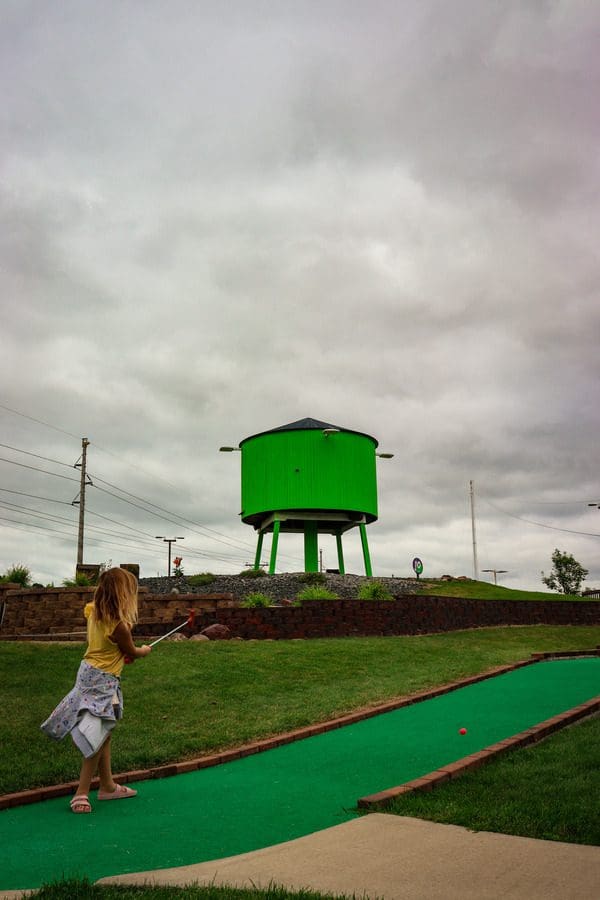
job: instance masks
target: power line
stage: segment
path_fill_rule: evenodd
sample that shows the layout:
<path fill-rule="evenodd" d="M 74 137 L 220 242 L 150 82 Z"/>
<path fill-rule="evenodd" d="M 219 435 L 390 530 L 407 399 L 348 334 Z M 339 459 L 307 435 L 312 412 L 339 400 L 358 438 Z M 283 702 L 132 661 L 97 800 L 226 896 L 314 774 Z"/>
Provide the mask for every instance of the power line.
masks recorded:
<path fill-rule="evenodd" d="M 160 511 L 181 520 L 177 522 L 172 519 L 167 519 L 171 524 L 180 525 L 181 522 L 186 523 L 187 528 L 200 536 L 225 544 L 236 550 L 243 550 L 246 554 L 249 550 L 254 551 L 254 547 L 248 543 L 241 541 L 232 540 L 222 533 L 180 515 L 174 512 L 135 495 L 105 480 L 94 474 L 94 485 L 97 489 L 125 502 L 146 512 L 152 511 L 143 508 L 98 486 L 97 481 L 106 484 L 118 491 Z M 202 529 L 202 532 L 194 532 L 194 529 L 189 528 L 190 524 Z M 282 558 L 297 560 L 297 557 L 281 554 Z M 213 535 L 218 535 L 221 537 L 213 537 Z M 205 535 L 203 532 L 209 532 Z"/>
<path fill-rule="evenodd" d="M 20 467 L 50 475 L 74 482 L 78 483 L 77 479 L 51 472 L 51 471 L 42 469 L 38 467 L 29 466 L 0 456 L 0 460 Z M 97 486 L 99 490 L 113 497 L 129 504 L 145 512 L 157 516 L 153 511 L 127 500 L 123 497 L 121 497 L 103 488 Z M 239 551 L 242 548 L 227 540 L 221 540 L 211 537 L 211 539 L 216 540 L 233 548 Z M 141 501 L 151 506 L 153 506 L 157 509 L 162 511 L 162 508 L 148 501 L 143 500 Z M 210 535 L 204 535 L 200 532 L 195 532 L 204 537 L 210 537 Z M 244 552 L 248 549 L 248 545 L 243 545 Z M 117 487 L 115 488 L 125 493 L 129 493 Z M 184 521 L 190 521 L 183 518 L 184 517 L 178 517 Z M 171 520 L 170 520 L 172 524 L 180 524 Z M 109 483 L 101 479 L 97 479 L 105 483 Z M 212 558 L 208 554 L 206 558 Z M 134 494 L 129 496 L 135 496 Z M 202 528 L 204 526 L 198 526 Z M 178 515 L 174 513 L 173 515 Z"/>
<path fill-rule="evenodd" d="M 100 482 L 109 486 L 122 493 L 135 499 L 164 513 L 177 517 L 183 522 L 191 524 L 209 533 L 203 536 L 219 535 L 220 537 L 225 539 L 218 542 L 227 543 L 232 546 L 237 543 L 238 548 L 242 548 L 246 551 L 252 549 L 250 545 L 244 542 L 233 542 L 220 532 L 177 514 L 152 502 L 131 493 L 95 475 L 94 476 L 95 482 Z M 215 536 L 212 540 L 219 540 Z M 116 499 L 124 499 L 118 497 Z M 97 483 L 95 486 L 98 487 Z"/>
<path fill-rule="evenodd" d="M 106 520 L 135 532 L 154 541 L 155 537 L 154 535 L 135 528 L 120 521 L 111 518 L 90 510 L 87 510 L 90 514 Z M 205 553 L 197 548 L 193 548 L 186 544 L 186 551 L 194 551 L 210 558 L 220 559 L 224 561 L 228 561 L 231 559 L 237 559 L 237 557 L 227 557 L 222 554 L 216 554 L 209 551 Z"/>
<path fill-rule="evenodd" d="M 124 458 L 117 455 L 114 452 L 100 446 L 94 442 L 93 444 L 94 448 L 113 457 L 136 471 L 140 471 L 152 479 L 157 479 L 172 488 L 179 491 L 182 490 L 161 476 L 154 473 L 150 473 L 138 464 L 134 465 Z"/>
<path fill-rule="evenodd" d="M 5 502 L 0 504 L 0 508 L 11 511 L 16 510 L 27 513 L 31 517 L 43 519 L 56 522 L 60 524 L 74 524 L 74 521 L 64 516 L 60 516 L 17 504 Z M 85 530 L 92 529 L 101 533 L 122 538 L 126 540 L 131 540 L 130 535 L 93 525 L 87 525 Z"/>
<path fill-rule="evenodd" d="M 37 523 L 25 522 L 18 520 L 11 519 L 4 517 L 0 517 L 0 521 L 9 522 L 27 526 L 29 527 L 38 528 L 45 531 L 49 531 L 58 534 L 67 535 L 72 538 L 71 532 L 61 531 L 55 528 L 51 528 L 36 524 Z"/>
<path fill-rule="evenodd" d="M 229 538 L 224 534 L 157 505 L 125 490 L 101 478 L 94 476 L 100 482 L 157 510 L 168 515 L 178 518 L 181 522 L 175 522 L 171 519 L 167 520 L 174 524 L 179 525 L 182 521 L 189 527 L 190 523 L 200 529 L 199 536 L 213 540 L 231 547 L 239 552 L 242 550 L 246 553 L 254 548 L 248 543 Z M 0 402 L 0 408 L 19 416 L 72 437 L 77 438 L 74 434 L 44 421 L 20 412 Z M 77 483 L 77 479 L 65 476 L 33 466 L 29 466 L 0 456 L 0 460 L 20 467 L 72 481 Z M 37 458 L 70 468 L 70 465 L 35 453 L 6 445 L 1 443 L 0 446 Z M 153 514 L 151 510 L 138 505 L 95 485 L 100 490 L 147 513 Z M 94 447 L 113 456 L 128 465 L 132 465 L 111 451 L 94 443 Z M 285 558 L 295 560 L 298 558 L 285 554 L 281 554 Z M 161 478 L 165 483 L 171 484 L 165 480 Z M 161 477 L 153 475 L 152 477 Z"/>
<path fill-rule="evenodd" d="M 0 504 L 0 508 L 20 510 L 33 517 L 42 518 L 62 524 L 71 522 L 68 518 L 58 516 L 6 501 Z M 188 554 L 197 555 L 207 559 L 213 559 L 225 562 L 239 561 L 242 557 L 233 557 L 202 550 L 190 546 L 186 547 Z M 103 519 L 149 539 L 149 543 L 153 541 L 154 536 L 137 528 L 94 511 L 88 510 L 90 514 Z M 23 492 L 0 488 L 0 491 L 59 504 L 71 507 L 70 503 L 52 498 L 48 498 Z M 90 524 L 89 528 L 102 533 L 121 537 L 125 540 L 133 540 L 129 535 L 109 530 L 104 530 Z M 19 524 L 36 524 L 20 522 Z"/>
<path fill-rule="evenodd" d="M 12 489 L 0 488 L 0 492 L 9 493 L 28 497 L 33 499 L 37 499 L 55 503 L 62 504 L 69 506 L 72 506 L 72 502 L 60 500 L 53 498 L 48 498 L 37 495 L 30 494 L 25 492 L 13 490 Z"/>
<path fill-rule="evenodd" d="M 242 549 L 246 555 L 249 549 L 253 550 L 252 545 L 242 544 L 240 541 L 237 545 L 229 540 L 218 540 L 220 539 L 195 530 L 194 528 L 190 528 L 189 524 L 186 524 L 186 528 L 190 531 L 204 538 L 210 537 L 209 538 L 230 547 L 240 553 Z M 103 483 L 108 483 L 94 474 L 94 485 L 96 489 L 132 506 L 159 518 L 155 513 L 123 497 L 120 497 L 112 492 L 98 486 L 97 481 L 103 481 Z M 181 521 L 176 521 L 172 518 L 166 518 L 163 516 L 159 517 L 181 528 L 181 522 L 188 523 L 191 521 L 175 513 L 171 513 L 165 509 L 165 512 L 169 512 L 169 515 L 175 516 Z M 219 559 L 219 555 L 204 553 L 203 555 L 208 558 Z M 164 509 L 154 504 L 149 504 L 155 507 L 159 510 Z M 298 559 L 295 557 L 291 557 L 287 556 L 284 558 L 293 559 Z M 221 556 L 221 560 L 227 560 L 227 558 Z M 190 550 L 189 545 L 185 550 Z M 117 490 L 121 490 L 119 487 Z M 203 526 L 197 526 L 202 528 Z M 198 524 L 194 522 L 193 524 Z"/>
<path fill-rule="evenodd" d="M 581 499 L 573 500 L 540 500 L 532 499 L 527 497 L 519 496 L 516 499 L 534 505 L 569 505 L 588 504 L 590 500 L 579 500 Z M 504 498 L 507 499 L 514 499 L 516 498 Z"/>
<path fill-rule="evenodd" d="M 99 513 L 93 511 L 88 508 L 86 511 L 87 514 L 96 516 L 112 523 L 128 529 L 142 535 L 150 538 L 154 538 L 154 535 L 150 534 L 149 532 L 145 532 L 132 526 Z"/>
<path fill-rule="evenodd" d="M 216 537 L 212 537 L 212 534 L 220 535 L 221 533 L 188 519 L 170 511 L 113 484 L 97 476 L 93 476 L 96 480 L 108 485 L 118 491 L 160 511 L 176 516 L 183 521 L 193 524 L 210 534 L 203 535 L 238 550 L 242 549 L 245 551 L 251 549 L 249 545 L 242 542 L 233 542 L 222 535 L 223 540 Z M 70 468 L 72 468 L 71 465 L 37 454 L 24 450 L 0 443 L 0 446 L 37 458 Z M 52 475 L 76 482 L 78 479 L 68 479 L 67 476 L 63 476 L 40 468 L 26 465 L 13 460 L 0 457 L 0 460 L 25 468 L 43 473 Z M 123 498 L 113 494 L 108 491 L 103 491 L 124 502 L 129 502 Z M 152 511 L 138 506 L 142 511 L 150 512 Z M 105 489 L 98 488 L 100 491 Z"/>
<path fill-rule="evenodd" d="M 0 403 L 0 408 L 4 409 L 14 414 L 49 428 L 74 438 L 79 439 L 79 436 L 73 434 L 63 429 L 38 419 L 20 412 L 4 404 Z"/>
<path fill-rule="evenodd" d="M 56 460 L 25 450 L 1 443 L 0 442 L 0 447 L 11 450 L 31 456 L 46 461 L 50 462 L 69 468 L 74 468 L 71 464 L 64 463 L 64 462 Z"/>
<path fill-rule="evenodd" d="M 79 440 L 79 436 L 65 430 L 49 423 L 18 411 L 4 404 L 0 403 L 0 408 L 4 409 L 14 414 L 61 433 Z M 177 491 L 177 487 L 167 480 L 158 475 L 147 472 L 139 464 L 133 465 L 113 452 L 94 443 L 95 448 L 114 457 L 132 468 L 143 472 L 150 477 L 157 478 Z"/>
<path fill-rule="evenodd" d="M 22 530 L 30 534 L 32 528 L 40 530 L 59 537 L 67 537 L 72 538 L 72 532 L 50 527 L 35 523 L 12 519 L 0 516 L 0 522 L 6 522 L 10 523 L 12 527 L 20 525 L 25 527 L 17 530 Z M 89 537 L 89 541 L 95 543 L 106 544 L 110 546 L 116 546 L 125 549 L 135 550 L 146 554 L 156 558 L 156 553 L 151 551 L 149 547 L 144 547 L 137 544 L 128 544 L 124 546 L 123 542 L 118 543 L 100 538 L 93 535 Z M 131 540 L 127 537 L 126 540 Z"/>
<path fill-rule="evenodd" d="M 529 524 L 561 532 L 586 536 L 600 537 L 600 534 L 586 532 L 570 529 L 561 528 L 544 523 L 537 522 L 508 512 L 502 509 L 484 497 L 482 499 L 490 506 L 500 512 L 510 517 Z"/>
<path fill-rule="evenodd" d="M 67 480 L 72 481 L 79 483 L 77 479 L 66 476 L 36 467 L 17 462 L 0 456 L 0 460 L 23 468 L 40 472 Z"/>
<path fill-rule="evenodd" d="M 7 504 L 0 503 L 0 509 L 6 509 L 10 511 L 21 511 L 33 518 L 38 518 L 62 525 L 69 525 L 70 521 L 67 517 L 58 516 L 16 504 Z M 101 528 L 93 525 L 88 525 L 86 531 L 91 530 L 110 537 L 117 537 L 126 542 L 129 549 L 142 549 L 139 545 L 139 537 L 137 544 L 130 544 L 136 538 L 124 533 Z M 197 548 L 186 546 L 187 555 L 198 556 L 202 558 L 231 563 L 240 561 L 240 558 L 231 557 L 202 551 Z M 37 523 L 0 517 L 0 521 L 4 521 L 40 529 L 62 535 L 71 534 L 69 532 L 55 528 L 45 527 Z M 153 538 L 148 537 L 148 548 L 154 545 Z M 101 539 L 93 535 L 89 538 Z M 145 552 L 150 552 L 144 547 Z M 122 527 L 128 528 L 127 524 Z M 144 532 L 139 532 L 144 536 Z"/>
<path fill-rule="evenodd" d="M 0 502 L 0 508 L 9 509 L 14 509 L 28 512 L 29 513 L 34 516 L 48 519 L 58 521 L 68 522 L 69 524 L 73 521 L 66 517 L 44 512 L 30 507 L 22 506 L 18 504 L 10 503 L 9 501 Z"/>

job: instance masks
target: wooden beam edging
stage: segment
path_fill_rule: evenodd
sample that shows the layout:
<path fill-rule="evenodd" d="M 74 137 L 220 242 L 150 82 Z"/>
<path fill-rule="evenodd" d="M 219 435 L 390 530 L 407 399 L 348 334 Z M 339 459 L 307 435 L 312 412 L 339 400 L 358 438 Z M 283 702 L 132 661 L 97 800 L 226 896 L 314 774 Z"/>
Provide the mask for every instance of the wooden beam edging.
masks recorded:
<path fill-rule="evenodd" d="M 181 762 L 169 763 L 151 768 L 126 771 L 113 775 L 117 781 L 127 783 L 173 776 L 219 765 L 323 733 L 385 713 L 428 700 L 476 683 L 552 658 L 565 658 L 565 653 L 560 651 L 555 654 L 551 652 L 533 654 L 531 659 L 497 667 L 484 673 L 403 698 L 390 701 L 330 720 L 296 729 L 273 737 L 260 740 L 229 750 Z M 384 806 L 385 801 L 375 799 L 390 794 L 389 801 L 408 790 L 430 789 L 436 784 L 454 777 L 466 769 L 481 764 L 494 753 L 501 752 L 498 748 L 508 749 L 534 742 L 564 725 L 559 725 L 520 744 L 504 745 L 544 728 L 555 721 L 585 708 L 573 721 L 591 714 L 600 709 L 600 696 L 524 732 L 447 766 L 442 769 L 416 780 L 358 800 L 360 808 L 372 808 Z M 75 791 L 78 781 L 65 783 L 0 795 L 0 811 L 6 809 L 70 795 Z M 594 650 L 566 651 L 567 657 L 600 656 L 600 647 Z M 454 774 L 450 774 L 453 766 L 468 762 Z M 92 790 L 98 789 L 98 778 L 92 781 Z M 597 704 L 595 708 L 588 711 L 587 706 L 593 703 Z"/>

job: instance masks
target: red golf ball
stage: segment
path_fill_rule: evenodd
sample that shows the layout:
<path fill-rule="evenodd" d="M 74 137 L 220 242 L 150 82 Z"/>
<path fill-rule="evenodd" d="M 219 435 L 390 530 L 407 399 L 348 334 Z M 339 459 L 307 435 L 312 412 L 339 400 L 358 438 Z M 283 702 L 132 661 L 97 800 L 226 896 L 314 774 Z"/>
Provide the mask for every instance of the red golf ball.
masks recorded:
<path fill-rule="evenodd" d="M 459 729 L 459 734 L 464 735 L 467 733 L 467 729 L 463 727 Z"/>

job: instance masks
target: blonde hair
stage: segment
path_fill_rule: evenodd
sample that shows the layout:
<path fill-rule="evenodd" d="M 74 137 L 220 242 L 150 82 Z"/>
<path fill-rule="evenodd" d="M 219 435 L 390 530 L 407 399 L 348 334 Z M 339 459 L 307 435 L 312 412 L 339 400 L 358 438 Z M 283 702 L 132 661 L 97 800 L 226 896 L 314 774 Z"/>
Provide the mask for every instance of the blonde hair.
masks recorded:
<path fill-rule="evenodd" d="M 103 572 L 100 577 L 94 595 L 94 610 L 96 621 L 105 623 L 122 621 L 131 627 L 137 621 L 138 609 L 138 584 L 134 574 L 122 568 L 112 568 Z"/>

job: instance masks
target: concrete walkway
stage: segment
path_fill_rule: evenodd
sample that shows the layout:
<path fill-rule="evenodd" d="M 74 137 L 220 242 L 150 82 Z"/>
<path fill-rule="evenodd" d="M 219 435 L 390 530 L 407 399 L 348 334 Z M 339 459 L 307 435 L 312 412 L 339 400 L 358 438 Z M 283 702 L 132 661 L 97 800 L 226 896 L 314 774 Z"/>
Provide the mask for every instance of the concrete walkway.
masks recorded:
<path fill-rule="evenodd" d="M 176 868 L 104 878 L 98 884 L 133 884 L 146 883 L 174 885 L 220 883 L 241 886 L 267 886 L 272 883 L 294 889 L 310 888 L 325 893 L 354 895 L 389 900 L 595 900 L 600 897 L 600 848 L 473 831 L 460 827 L 376 813 L 292 841 L 238 856 Z"/>

